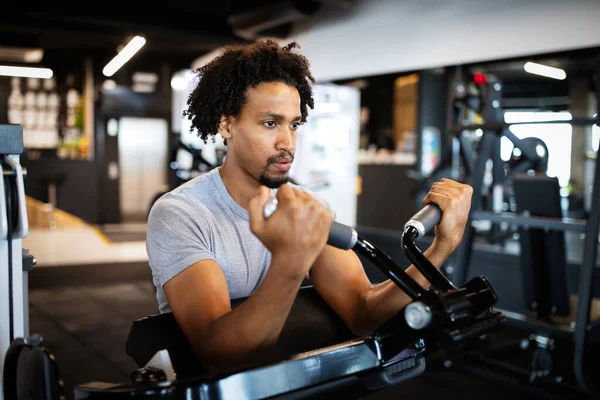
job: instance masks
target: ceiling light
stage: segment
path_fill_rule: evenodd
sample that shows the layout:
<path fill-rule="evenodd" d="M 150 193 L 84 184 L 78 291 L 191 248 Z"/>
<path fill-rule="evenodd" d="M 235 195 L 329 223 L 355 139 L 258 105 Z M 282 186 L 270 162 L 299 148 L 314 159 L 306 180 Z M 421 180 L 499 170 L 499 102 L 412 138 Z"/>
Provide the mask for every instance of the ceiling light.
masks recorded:
<path fill-rule="evenodd" d="M 31 48 L 9 47 L 0 46 L 0 60 L 11 62 L 20 63 L 24 62 L 29 63 L 38 63 L 42 60 L 44 53 L 43 49 L 35 48 Z"/>
<path fill-rule="evenodd" d="M 531 62 L 527 62 L 524 66 L 526 72 L 542 76 L 560 80 L 564 80 L 566 77 L 566 72 L 561 69 L 548 66 Z"/>
<path fill-rule="evenodd" d="M 29 67 L 11 66 L 0 66 L 0 75 L 5 76 L 21 77 L 34 78 L 38 78 L 47 79 L 53 77 L 53 70 L 46 68 Z"/>
<path fill-rule="evenodd" d="M 173 76 L 171 80 L 171 85 L 172 89 L 177 90 L 183 90 L 187 87 L 187 83 L 184 77 L 178 76 Z"/>
<path fill-rule="evenodd" d="M 146 42 L 145 38 L 139 36 L 135 36 L 104 68 L 102 72 L 105 76 L 110 77 L 116 72 L 128 61 L 144 46 Z"/>

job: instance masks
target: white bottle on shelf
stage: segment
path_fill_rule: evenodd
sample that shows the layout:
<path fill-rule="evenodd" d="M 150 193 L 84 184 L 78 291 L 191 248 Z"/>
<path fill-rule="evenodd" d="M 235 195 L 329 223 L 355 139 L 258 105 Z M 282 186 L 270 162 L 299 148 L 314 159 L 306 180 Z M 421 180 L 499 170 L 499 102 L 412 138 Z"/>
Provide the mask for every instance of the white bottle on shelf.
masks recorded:
<path fill-rule="evenodd" d="M 47 111 L 47 103 L 48 97 L 46 91 L 41 90 L 36 93 L 36 124 L 36 131 L 38 138 L 38 148 L 45 148 L 49 146 L 46 141 L 47 135 L 46 117 Z"/>
<path fill-rule="evenodd" d="M 35 148 L 39 147 L 39 136 L 37 132 L 36 91 L 39 86 L 39 80 L 35 78 L 29 78 L 27 81 L 27 90 L 24 97 L 23 131 L 25 146 L 31 148 Z"/>
<path fill-rule="evenodd" d="M 75 127 L 76 119 L 76 107 L 79 99 L 79 95 L 76 89 L 72 88 L 67 91 L 67 127 L 71 128 Z"/>
<path fill-rule="evenodd" d="M 21 79 L 18 77 L 12 77 L 11 84 L 12 88 L 8 100 L 8 120 L 9 124 L 23 125 L 23 120 L 24 97 L 21 91 Z"/>
<path fill-rule="evenodd" d="M 44 81 L 44 88 L 47 93 L 47 104 L 44 124 L 46 128 L 46 133 L 48 145 L 49 147 L 54 148 L 58 147 L 60 142 L 58 128 L 58 119 L 60 104 L 60 99 L 56 90 L 56 86 L 54 78 L 50 78 Z"/>

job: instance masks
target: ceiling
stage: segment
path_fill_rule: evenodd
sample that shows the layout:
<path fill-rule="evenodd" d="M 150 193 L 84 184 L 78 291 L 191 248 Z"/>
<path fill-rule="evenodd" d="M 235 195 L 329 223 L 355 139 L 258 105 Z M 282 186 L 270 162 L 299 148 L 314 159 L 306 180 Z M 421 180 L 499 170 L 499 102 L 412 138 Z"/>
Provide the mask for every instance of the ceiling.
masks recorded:
<path fill-rule="evenodd" d="M 473 64 L 468 66 L 469 70 L 482 72 L 495 75 L 503 84 L 503 97 L 505 101 L 505 106 L 515 108 L 524 107 L 563 109 L 569 106 L 572 94 L 573 84 L 576 80 L 584 83 L 589 91 L 596 91 L 598 79 L 597 73 L 600 69 L 600 47 L 583 49 L 504 60 Z M 565 80 L 559 80 L 532 74 L 527 72 L 523 66 L 529 61 L 564 70 L 566 74 Z"/>
<path fill-rule="evenodd" d="M 495 75 L 502 79 L 513 79 L 530 78 L 533 76 L 524 70 L 524 64 L 529 61 L 534 62 L 552 67 L 563 69 L 566 73 L 568 77 L 592 76 L 600 67 L 600 48 L 596 47 L 548 54 L 543 54 L 513 59 L 474 64 L 468 67 L 474 70 L 479 69 Z"/>
<path fill-rule="evenodd" d="M 230 0 L 202 1 L 192 3 L 172 0 L 161 4 L 158 10 L 146 9 L 141 16 L 139 10 L 133 11 L 110 12 L 105 9 L 91 9 L 92 11 L 74 11 L 74 8 L 67 11 L 14 11 L 3 9 L 0 15 L 0 63 L 19 63 L 2 56 L 7 48 L 41 48 L 45 52 L 41 64 L 50 67 L 80 59 L 86 55 L 92 55 L 101 62 L 106 63 L 116 54 L 118 47 L 124 45 L 132 36 L 141 35 L 146 38 L 146 44 L 140 52 L 140 57 L 160 58 L 183 68 L 189 65 L 196 58 L 223 45 L 247 42 L 261 34 L 284 38 L 289 32 L 294 22 L 309 17 L 323 6 L 348 6 L 352 0 Z"/>

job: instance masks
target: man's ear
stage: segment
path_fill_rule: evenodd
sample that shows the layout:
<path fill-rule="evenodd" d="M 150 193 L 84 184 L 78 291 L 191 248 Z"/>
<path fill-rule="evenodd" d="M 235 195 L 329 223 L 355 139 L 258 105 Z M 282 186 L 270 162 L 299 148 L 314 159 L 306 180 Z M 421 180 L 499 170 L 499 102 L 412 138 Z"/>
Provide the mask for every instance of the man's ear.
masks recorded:
<path fill-rule="evenodd" d="M 231 138 L 232 136 L 232 118 L 230 117 L 225 116 L 221 116 L 221 119 L 220 119 L 218 131 L 221 136 L 226 140 Z"/>

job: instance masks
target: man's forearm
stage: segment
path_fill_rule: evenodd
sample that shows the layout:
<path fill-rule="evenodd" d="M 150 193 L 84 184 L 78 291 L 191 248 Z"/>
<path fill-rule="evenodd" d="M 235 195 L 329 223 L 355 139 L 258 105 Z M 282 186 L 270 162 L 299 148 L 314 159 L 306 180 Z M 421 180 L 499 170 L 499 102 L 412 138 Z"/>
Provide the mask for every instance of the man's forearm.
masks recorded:
<path fill-rule="evenodd" d="M 230 312 L 211 323 L 206 335 L 198 339 L 197 351 L 203 365 L 208 369 L 214 372 L 224 372 L 249 366 L 260 360 L 261 356 L 274 345 L 287 318 L 302 281 L 302 277 L 297 278 L 281 273 L 282 269 L 289 266 L 279 259 L 274 259 L 265 278 L 260 286 L 250 298 Z"/>
<path fill-rule="evenodd" d="M 357 310 L 361 315 L 357 316 L 356 320 L 361 321 L 360 332 L 364 334 L 369 334 L 380 325 L 395 315 L 412 300 L 409 296 L 392 281 L 389 279 L 377 285 L 373 285 L 364 297 L 362 306 Z M 424 254 L 436 268 L 440 268 L 452 252 L 452 247 L 435 241 L 432 244 L 424 253 Z M 412 265 L 404 271 L 425 289 L 429 288 L 430 284 L 414 265 Z"/>

